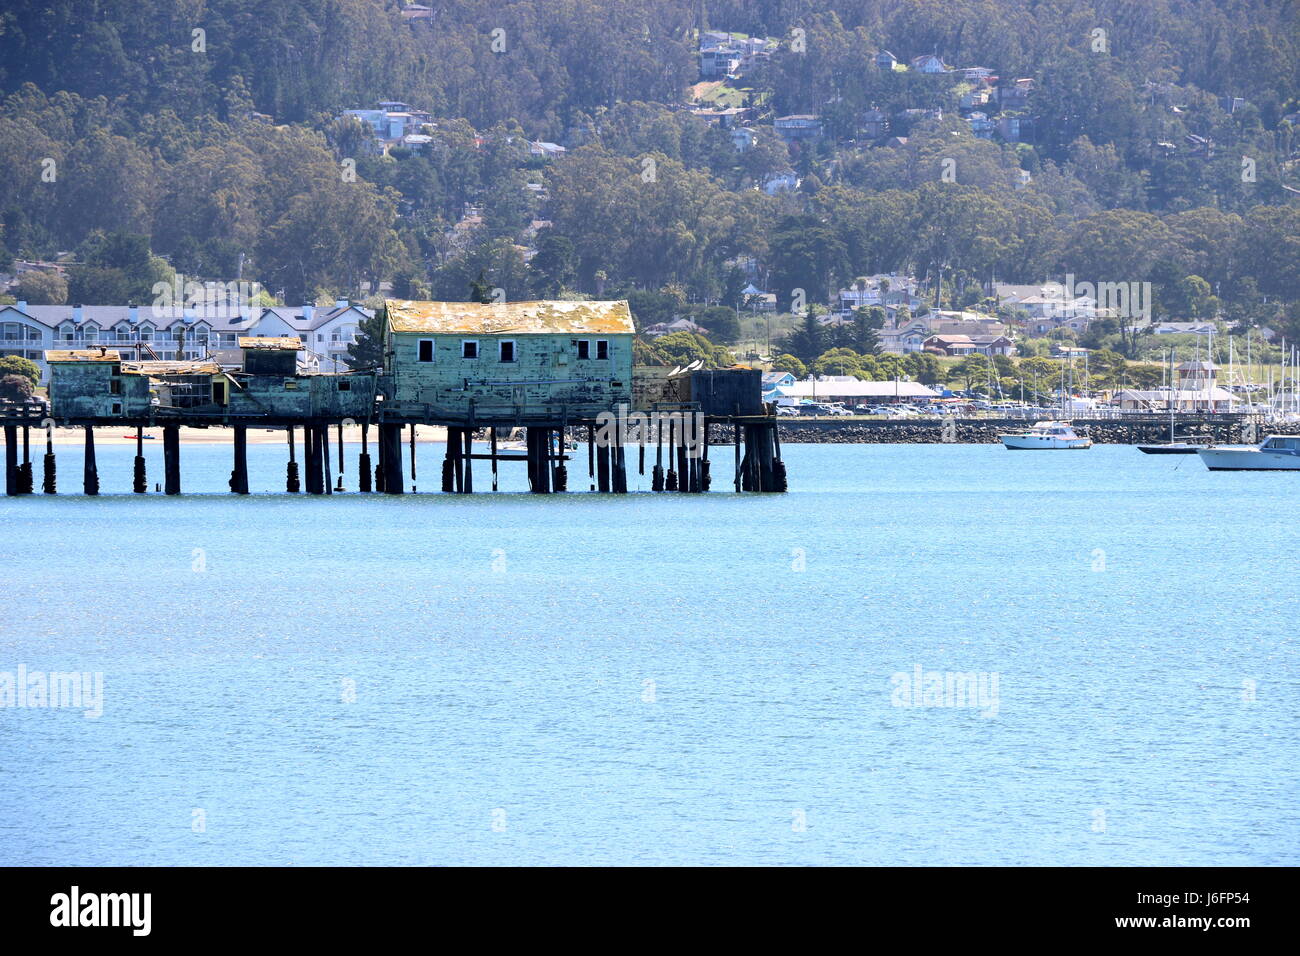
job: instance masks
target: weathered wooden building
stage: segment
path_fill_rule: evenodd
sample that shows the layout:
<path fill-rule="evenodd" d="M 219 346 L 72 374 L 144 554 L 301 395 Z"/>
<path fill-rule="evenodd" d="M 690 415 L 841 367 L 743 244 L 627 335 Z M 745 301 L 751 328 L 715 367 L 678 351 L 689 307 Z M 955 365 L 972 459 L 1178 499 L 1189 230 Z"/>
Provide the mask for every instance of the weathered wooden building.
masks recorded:
<path fill-rule="evenodd" d="M 181 413 L 198 419 L 235 420 L 261 419 L 271 424 L 312 420 L 335 422 L 350 418 L 360 423 L 374 416 L 377 375 L 372 371 L 337 374 L 309 372 L 299 368 L 296 357 L 303 343 L 292 338 L 241 338 L 239 342 L 243 357 L 241 369 L 224 370 L 214 361 L 124 361 L 116 350 L 100 349 L 46 352 L 46 360 L 50 368 L 50 397 L 53 414 L 59 421 L 164 420 Z"/>
<path fill-rule="evenodd" d="M 144 428 L 161 426 L 165 494 L 180 494 L 181 426 L 231 425 L 233 437 L 232 493 L 248 494 L 247 429 L 283 428 L 287 439 L 286 491 L 300 490 L 294 431 L 301 428 L 307 492 L 331 494 L 330 430 L 337 427 L 339 492 L 343 490 L 343 426 L 350 421 L 361 425 L 358 490 L 405 493 L 403 431 L 411 429 L 410 471 L 414 491 L 416 426 L 445 426 L 447 438 L 441 485 L 444 491 L 472 492 L 474 461 L 488 461 L 495 491 L 500 462 L 525 461 L 532 492 L 566 491 L 572 439 L 585 432 L 590 489 L 623 494 L 629 489 L 627 445 L 636 447 L 637 472 L 646 475 L 647 450 L 654 452 L 651 491 L 701 492 L 710 489 L 709 426 L 731 427 L 736 491 L 784 491 L 786 484 L 775 420 L 761 400 L 760 372 L 749 369 L 649 369 L 634 391 L 634 326 L 627 302 L 541 301 L 499 304 L 388 301 L 385 308 L 384 369 L 322 374 L 298 361 L 303 345 L 297 337 L 240 337 L 238 365 L 213 361 L 125 361 L 109 348 L 49 352 L 51 411 L 34 408 L 4 422 L 7 494 L 27 494 L 34 487 L 28 438 L 32 425 L 47 428 L 43 491 L 56 492 L 52 423 L 81 426 L 85 431 L 83 485 L 86 495 L 99 493 L 93 431 L 97 425 L 128 424 L 137 432 L 132 491 L 147 492 Z M 526 428 L 523 454 L 498 446 L 499 428 Z M 378 465 L 370 469 L 368 428 L 378 425 Z M 487 449 L 475 449 L 475 434 L 485 432 Z"/>
<path fill-rule="evenodd" d="M 124 362 L 124 374 L 147 379 L 152 406 L 161 409 L 192 409 L 210 406 L 224 390 L 226 380 L 219 365 L 214 361 L 196 360 L 169 361 L 165 360 L 149 360 Z"/>
<path fill-rule="evenodd" d="M 634 324 L 626 301 L 538 301 L 492 304 L 390 300 L 386 304 L 385 349 L 385 409 L 428 419 L 486 421 L 535 416 L 572 419 L 589 417 L 631 401 Z"/>
<path fill-rule="evenodd" d="M 50 350 L 45 352 L 45 359 L 50 369 L 49 392 L 52 413 L 60 419 L 126 419 L 144 416 L 149 413 L 151 398 L 148 378 L 137 374 L 127 373 L 118 351 L 104 348 L 77 350 Z"/>
<path fill-rule="evenodd" d="M 369 421 L 374 413 L 377 375 L 372 371 L 333 374 L 305 372 L 298 367 L 298 353 L 304 347 L 297 337 L 275 338 L 248 337 L 237 340 L 243 357 L 241 370 L 222 373 L 227 386 L 219 392 L 214 388 L 214 400 L 232 417 L 253 417 L 264 415 L 278 420 L 311 419 L 334 421 L 350 418 L 358 422 Z"/>

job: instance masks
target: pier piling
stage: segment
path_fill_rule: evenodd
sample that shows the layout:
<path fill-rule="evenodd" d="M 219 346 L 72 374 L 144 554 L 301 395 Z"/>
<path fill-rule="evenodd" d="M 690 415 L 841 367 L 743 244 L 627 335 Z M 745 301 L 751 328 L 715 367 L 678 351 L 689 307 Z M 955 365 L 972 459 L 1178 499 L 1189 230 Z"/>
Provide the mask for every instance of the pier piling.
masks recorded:
<path fill-rule="evenodd" d="M 287 440 L 289 455 L 286 472 L 286 491 L 290 493 L 298 493 L 300 489 L 299 467 L 295 457 L 295 443 L 293 426 L 287 426 Z"/>
<path fill-rule="evenodd" d="M 57 465 L 52 443 L 53 431 L 53 424 L 46 425 L 46 450 L 43 461 L 43 494 L 55 494 L 57 489 Z"/>
<path fill-rule="evenodd" d="M 455 482 L 455 459 L 458 453 L 459 441 L 455 428 L 449 427 L 445 430 L 447 436 L 441 476 L 441 490 L 445 493 L 454 493 L 456 489 Z"/>
<path fill-rule="evenodd" d="M 372 491 L 370 456 L 368 452 L 368 424 L 364 422 L 361 426 L 361 450 L 358 465 L 358 472 L 359 492 L 368 493 Z"/>
<path fill-rule="evenodd" d="M 18 466 L 17 427 L 7 423 L 4 427 L 5 449 L 5 487 L 7 496 L 15 496 L 19 494 L 18 487 Z"/>
<path fill-rule="evenodd" d="M 699 472 L 699 486 L 696 491 L 703 492 L 709 492 L 711 485 L 711 481 L 709 453 L 710 449 L 708 424 L 706 420 L 703 431 L 703 442 L 702 455 L 697 465 Z"/>
<path fill-rule="evenodd" d="M 306 425 L 303 430 L 304 434 L 304 454 L 306 469 L 306 489 L 308 494 L 318 495 L 324 493 L 323 467 L 318 429 L 315 425 Z"/>
<path fill-rule="evenodd" d="M 410 427 L 409 447 L 412 489 L 413 493 L 417 491 L 417 468 L 416 445 L 416 426 L 413 422 Z"/>
<path fill-rule="evenodd" d="M 528 427 L 525 438 L 527 463 L 531 491 L 535 493 L 546 494 L 551 492 L 551 429 L 542 427 Z"/>
<path fill-rule="evenodd" d="M 601 493 L 609 493 L 611 489 L 611 449 L 606 445 L 601 445 L 597 450 L 597 467 L 598 489 Z"/>
<path fill-rule="evenodd" d="M 181 491 L 180 468 L 180 452 L 179 425 L 164 425 L 163 430 L 164 472 L 164 492 L 168 495 L 178 495 Z"/>
<path fill-rule="evenodd" d="M 380 437 L 382 453 L 381 461 L 383 469 L 383 492 L 390 494 L 404 494 L 404 483 L 402 463 L 401 432 L 402 425 L 392 424 L 380 424 Z"/>
<path fill-rule="evenodd" d="M 464 449 L 463 453 L 464 463 L 464 493 L 469 494 L 473 493 L 472 456 L 473 428 L 467 428 L 463 430 Z"/>
<path fill-rule="evenodd" d="M 336 491 L 340 492 L 344 492 L 344 471 L 345 467 L 344 444 L 344 434 L 342 422 L 337 425 L 337 439 L 338 469 Z"/>
<path fill-rule="evenodd" d="M 83 482 L 83 492 L 89 496 L 99 495 L 99 482 L 96 461 L 93 426 L 85 426 Z"/>
<path fill-rule="evenodd" d="M 667 454 L 668 468 L 664 487 L 666 491 L 677 491 L 679 486 L 679 475 L 675 467 L 677 434 L 677 426 L 674 421 L 670 420 L 668 428 L 669 437 Z"/>
<path fill-rule="evenodd" d="M 565 463 L 566 447 L 566 429 L 562 428 L 553 431 L 548 441 L 548 448 L 558 448 L 554 456 L 554 466 L 552 472 L 552 485 L 555 492 L 567 492 L 567 468 Z"/>
<path fill-rule="evenodd" d="M 692 459 L 689 457 L 685 439 L 684 426 L 682 426 L 683 432 L 680 436 L 681 440 L 675 443 L 676 451 L 677 479 L 677 490 L 684 493 L 691 491 L 691 467 Z M 674 431 L 680 426 L 674 425 Z"/>
<path fill-rule="evenodd" d="M 627 475 L 625 447 L 620 443 L 612 450 L 613 460 L 613 471 L 612 480 L 614 493 L 627 494 Z"/>
<path fill-rule="evenodd" d="M 656 459 L 652 471 L 652 491 L 661 492 L 665 490 L 665 484 L 663 464 L 663 446 L 662 421 L 656 418 L 655 425 Z"/>
<path fill-rule="evenodd" d="M 245 495 L 249 493 L 247 466 L 247 426 L 235 425 L 233 431 L 233 453 L 234 459 L 230 485 L 232 493 Z"/>
<path fill-rule="evenodd" d="M 734 489 L 738 494 L 742 489 L 742 469 L 741 446 L 741 436 L 740 425 L 737 423 L 733 425 L 733 434 L 735 465 L 734 482 Z"/>
<path fill-rule="evenodd" d="M 34 486 L 33 468 L 30 458 L 30 428 L 27 424 L 22 429 L 22 462 L 19 466 L 18 473 L 18 485 L 19 495 L 33 494 Z"/>
<path fill-rule="evenodd" d="M 465 463 L 463 459 L 463 443 L 462 430 L 458 428 L 453 429 L 449 428 L 447 434 L 449 448 L 452 454 L 453 472 L 453 485 L 455 493 L 464 493 Z"/>
<path fill-rule="evenodd" d="M 133 483 L 132 487 L 133 493 L 142 494 L 147 493 L 147 478 L 146 463 L 143 453 L 143 426 L 137 426 L 136 437 L 136 452 L 133 465 Z"/>
<path fill-rule="evenodd" d="M 333 489 L 330 462 L 329 439 L 329 432 L 328 425 L 319 425 L 318 430 L 318 437 L 322 471 L 321 476 L 322 490 L 325 495 L 333 495 Z"/>

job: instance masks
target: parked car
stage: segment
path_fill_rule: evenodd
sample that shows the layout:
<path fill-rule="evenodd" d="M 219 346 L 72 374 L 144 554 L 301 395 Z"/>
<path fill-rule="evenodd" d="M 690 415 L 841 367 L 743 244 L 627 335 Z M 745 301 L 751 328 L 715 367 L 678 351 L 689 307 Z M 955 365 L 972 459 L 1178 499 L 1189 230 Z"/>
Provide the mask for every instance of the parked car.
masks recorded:
<path fill-rule="evenodd" d="M 797 406 L 791 405 L 776 405 L 776 415 L 779 417 L 783 416 L 792 417 L 796 417 L 800 414 Z"/>
<path fill-rule="evenodd" d="M 824 403 L 805 402 L 798 407 L 801 415 L 813 417 L 822 416 L 851 415 L 851 413 L 841 405 L 835 405 Z"/>

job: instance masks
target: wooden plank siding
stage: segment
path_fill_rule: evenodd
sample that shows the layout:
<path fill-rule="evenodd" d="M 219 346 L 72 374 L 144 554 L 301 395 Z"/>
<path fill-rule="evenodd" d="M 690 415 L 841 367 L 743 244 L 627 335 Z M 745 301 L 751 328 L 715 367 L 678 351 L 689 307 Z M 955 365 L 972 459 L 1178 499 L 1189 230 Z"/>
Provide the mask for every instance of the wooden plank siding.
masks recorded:
<path fill-rule="evenodd" d="M 398 407 L 423 408 L 434 418 L 490 420 L 546 412 L 574 417 L 591 416 L 631 401 L 634 332 L 626 303 L 537 303 L 512 303 L 501 308 L 470 303 L 402 303 L 402 320 L 395 321 L 396 309 L 388 311 L 385 342 L 388 399 Z"/>

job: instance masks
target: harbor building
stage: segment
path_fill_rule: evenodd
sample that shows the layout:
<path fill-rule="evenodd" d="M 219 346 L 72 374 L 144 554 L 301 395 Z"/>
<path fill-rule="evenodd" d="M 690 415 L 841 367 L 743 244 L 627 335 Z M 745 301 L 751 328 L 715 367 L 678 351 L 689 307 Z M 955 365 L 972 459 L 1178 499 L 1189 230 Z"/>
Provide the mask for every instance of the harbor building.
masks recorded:
<path fill-rule="evenodd" d="M 387 410 L 400 410 L 430 418 L 510 420 L 535 416 L 569 420 L 594 415 L 631 401 L 634 327 L 627 301 L 537 301 L 497 304 L 431 302 L 390 300 L 386 304 L 384 393 Z"/>

